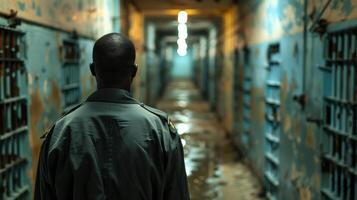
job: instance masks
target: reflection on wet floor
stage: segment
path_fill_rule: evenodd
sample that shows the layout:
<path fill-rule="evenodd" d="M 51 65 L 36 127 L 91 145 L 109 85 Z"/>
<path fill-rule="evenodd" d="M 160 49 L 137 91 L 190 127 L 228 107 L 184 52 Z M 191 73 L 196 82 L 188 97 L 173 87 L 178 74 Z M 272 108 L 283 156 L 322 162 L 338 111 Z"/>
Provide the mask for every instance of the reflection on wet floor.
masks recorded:
<path fill-rule="evenodd" d="M 224 131 L 214 113 L 211 111 L 207 102 L 203 100 L 198 90 L 191 81 L 180 80 L 171 82 L 166 91 L 163 98 L 159 101 L 157 107 L 169 113 L 171 119 L 175 124 L 181 137 L 185 152 L 185 159 L 186 169 L 189 181 L 190 192 L 192 200 L 218 200 L 222 199 L 229 200 L 259 200 L 264 198 L 258 196 L 261 190 L 260 185 L 258 181 L 247 167 L 242 163 L 240 158 L 229 139 L 226 136 Z"/>

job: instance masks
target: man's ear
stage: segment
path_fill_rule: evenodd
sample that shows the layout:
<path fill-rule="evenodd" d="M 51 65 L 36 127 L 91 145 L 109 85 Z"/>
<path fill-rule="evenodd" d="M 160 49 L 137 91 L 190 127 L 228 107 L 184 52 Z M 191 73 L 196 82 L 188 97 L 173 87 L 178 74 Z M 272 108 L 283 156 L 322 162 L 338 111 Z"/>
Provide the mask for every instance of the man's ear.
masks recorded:
<path fill-rule="evenodd" d="M 91 63 L 89 67 L 90 67 L 91 74 L 94 76 L 96 76 L 95 67 L 94 65 L 96 64 L 92 63 Z"/>
<path fill-rule="evenodd" d="M 138 70 L 138 68 L 137 63 L 136 65 L 135 63 L 133 67 L 132 75 L 131 75 L 133 79 L 136 75 Z"/>

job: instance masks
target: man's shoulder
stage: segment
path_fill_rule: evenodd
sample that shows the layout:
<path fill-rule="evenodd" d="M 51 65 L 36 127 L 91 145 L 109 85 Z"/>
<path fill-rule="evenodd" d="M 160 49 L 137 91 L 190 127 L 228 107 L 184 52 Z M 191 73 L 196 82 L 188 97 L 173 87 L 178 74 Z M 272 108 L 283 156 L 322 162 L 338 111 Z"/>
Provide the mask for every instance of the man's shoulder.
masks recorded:
<path fill-rule="evenodd" d="M 69 115 L 75 111 L 82 106 L 82 103 L 79 104 L 74 106 L 73 106 L 65 110 L 59 119 L 55 120 L 57 121 L 53 123 L 51 127 L 47 130 L 45 132 L 41 137 L 42 139 L 47 138 L 50 133 L 54 131 L 54 127 L 59 124 L 63 123 L 64 119 Z"/>
<path fill-rule="evenodd" d="M 175 126 L 171 120 L 170 119 L 168 114 L 167 113 L 156 108 L 151 107 L 144 104 L 141 104 L 142 107 L 148 111 L 154 114 L 160 118 L 165 125 L 167 125 L 168 129 L 171 133 L 176 134 L 177 132 L 177 130 Z"/>
<path fill-rule="evenodd" d="M 159 110 L 159 109 L 148 106 L 142 103 L 142 104 L 139 105 L 144 109 L 160 118 L 162 121 L 167 122 L 168 122 L 168 114 L 163 111 Z"/>

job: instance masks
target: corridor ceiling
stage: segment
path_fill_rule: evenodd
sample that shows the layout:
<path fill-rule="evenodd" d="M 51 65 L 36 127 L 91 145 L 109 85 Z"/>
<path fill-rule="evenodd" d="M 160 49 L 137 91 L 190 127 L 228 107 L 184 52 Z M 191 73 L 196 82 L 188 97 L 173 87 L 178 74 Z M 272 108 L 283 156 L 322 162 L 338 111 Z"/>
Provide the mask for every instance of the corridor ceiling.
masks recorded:
<path fill-rule="evenodd" d="M 177 10 L 185 10 L 191 15 L 220 15 L 223 11 L 231 6 L 236 0 L 132 0 L 135 6 L 143 12 L 147 16 L 152 16 L 173 15 L 177 15 Z"/>

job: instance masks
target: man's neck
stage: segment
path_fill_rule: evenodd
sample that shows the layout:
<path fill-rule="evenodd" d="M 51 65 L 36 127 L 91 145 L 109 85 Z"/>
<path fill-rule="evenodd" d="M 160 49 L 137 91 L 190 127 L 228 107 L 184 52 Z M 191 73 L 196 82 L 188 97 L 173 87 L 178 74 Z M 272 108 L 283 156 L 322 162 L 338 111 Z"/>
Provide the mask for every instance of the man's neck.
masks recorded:
<path fill-rule="evenodd" d="M 125 90 L 129 92 L 130 92 L 130 87 L 125 87 L 121 85 L 99 85 L 98 83 L 97 88 L 97 90 L 109 88 L 120 89 Z"/>

